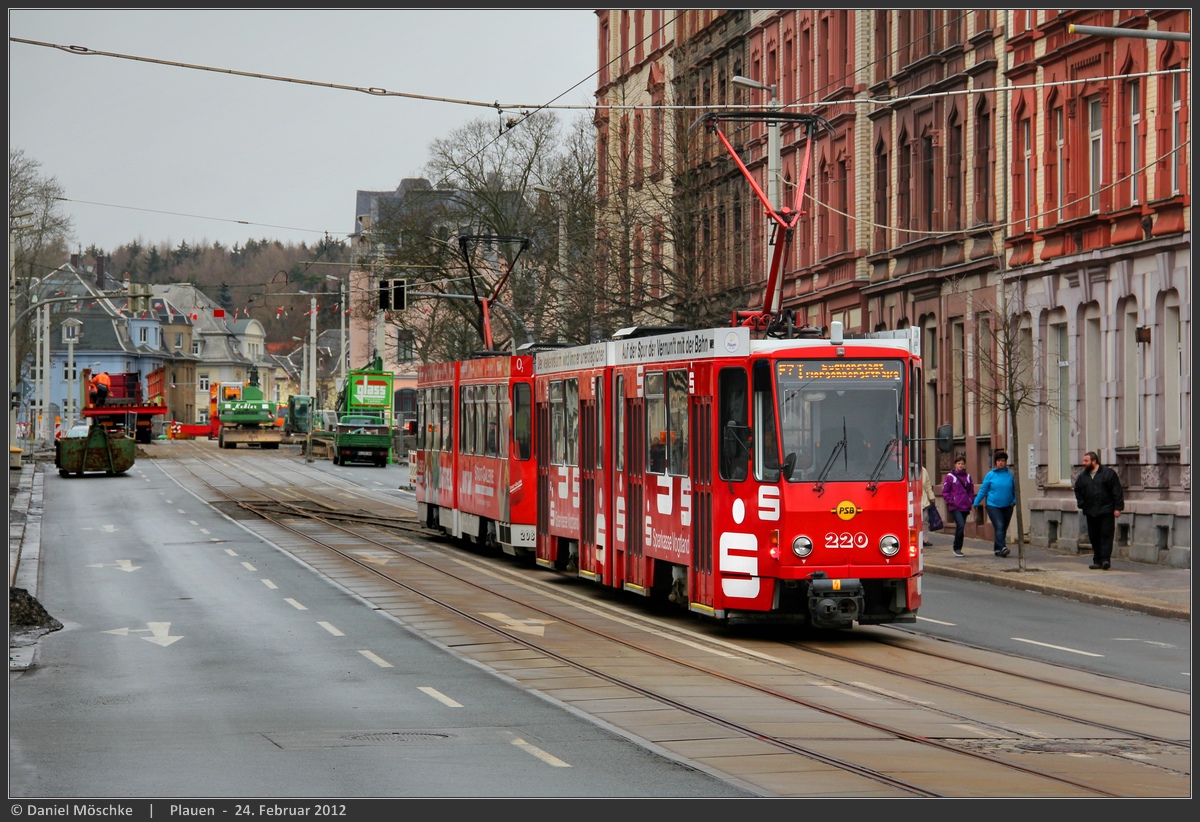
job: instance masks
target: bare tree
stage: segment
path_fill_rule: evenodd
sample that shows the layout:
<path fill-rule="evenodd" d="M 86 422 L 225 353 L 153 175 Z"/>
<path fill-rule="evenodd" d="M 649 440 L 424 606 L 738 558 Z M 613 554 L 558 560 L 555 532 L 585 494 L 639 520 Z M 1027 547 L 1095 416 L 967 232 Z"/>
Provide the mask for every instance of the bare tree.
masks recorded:
<path fill-rule="evenodd" d="M 71 219 L 63 213 L 60 203 L 65 191 L 56 178 L 44 174 L 40 162 L 28 156 L 23 149 L 10 149 L 9 188 L 10 239 L 13 269 L 10 273 L 10 296 L 20 317 L 15 328 L 9 330 L 19 377 L 23 378 L 32 366 L 34 338 L 34 312 L 25 313 L 34 299 L 48 296 L 40 286 L 42 279 L 62 264 L 73 237 Z M 11 215 L 28 215 L 16 218 Z"/>
<path fill-rule="evenodd" d="M 559 282 L 580 273 L 590 245 L 590 201 L 594 202 L 594 182 L 581 123 L 575 122 L 564 141 L 556 114 L 538 111 L 497 132 L 495 121 L 482 117 L 433 142 L 426 171 L 433 185 L 424 180 L 404 181 L 393 198 L 382 198 L 369 242 L 377 276 L 404 276 L 414 296 L 407 311 L 393 316 L 413 331 L 416 350 L 422 361 L 466 356 L 480 348 L 482 326 L 477 298 L 490 298 L 502 277 L 507 278 L 490 315 L 497 346 L 562 336 L 565 329 L 576 326 L 561 305 Z M 560 255 L 560 215 L 566 216 L 568 252 Z M 536 185 L 554 189 L 561 202 L 551 203 L 533 190 Z M 560 258 L 571 262 L 569 272 L 558 271 Z M 464 246 L 459 238 L 475 238 Z M 506 238 L 488 243 L 486 237 Z"/>
<path fill-rule="evenodd" d="M 974 367 L 964 368 L 954 375 L 954 383 L 978 405 L 981 415 L 988 414 L 997 422 L 1005 425 L 1011 434 L 1009 450 L 1011 454 L 1010 468 L 1021 463 L 1020 423 L 1023 417 L 1040 409 L 1055 417 L 1069 416 L 1069 399 L 1044 388 L 1044 356 L 1034 346 L 1031 324 L 1031 315 L 1024 303 L 1024 292 L 1019 285 L 1011 287 L 1000 283 L 994 298 L 986 297 L 977 303 L 974 311 L 976 340 Z M 1020 478 L 1014 477 L 1015 513 L 1018 537 L 1018 570 L 1027 570 L 1024 542 L 1024 529 Z"/>

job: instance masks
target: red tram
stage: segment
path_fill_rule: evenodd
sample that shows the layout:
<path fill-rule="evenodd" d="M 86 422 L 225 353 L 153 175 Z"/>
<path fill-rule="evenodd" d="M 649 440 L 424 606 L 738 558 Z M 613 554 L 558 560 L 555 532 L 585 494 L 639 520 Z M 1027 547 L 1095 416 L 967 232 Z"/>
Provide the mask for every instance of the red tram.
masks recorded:
<path fill-rule="evenodd" d="M 497 545 L 513 556 L 532 552 L 539 565 L 638 594 L 661 596 L 701 615 L 731 624 L 760 621 L 805 623 L 825 627 L 914 621 L 921 602 L 922 550 L 917 404 L 922 377 L 918 328 L 846 338 L 836 322 L 829 337 L 752 340 L 748 328 L 734 327 L 650 335 L 629 328 L 612 341 L 517 356 L 495 356 L 420 368 L 416 490 L 420 518 L 429 526 L 480 545 Z"/>
<path fill-rule="evenodd" d="M 774 224 L 778 237 L 761 309 L 736 312 L 730 327 L 695 330 L 629 328 L 600 343 L 420 368 L 416 483 L 419 514 L 427 524 L 478 543 L 498 542 L 512 555 L 532 547 L 536 564 L 640 595 L 659 597 L 723 623 L 780 622 L 831 628 L 914 621 L 923 596 L 919 399 L 922 384 L 919 328 L 846 337 L 837 321 L 826 338 L 815 328 L 794 329 L 791 313 L 774 310 L 779 275 L 803 201 L 803 183 L 791 209 L 775 210 L 716 125 L 723 119 L 794 120 L 810 128 L 809 148 L 822 121 L 816 116 L 765 111 L 704 117 L 728 147 Z M 492 349 L 487 309 L 495 294 L 480 302 L 485 345 Z M 940 450 L 952 447 L 948 425 L 938 429 Z"/>
<path fill-rule="evenodd" d="M 515 556 L 532 553 L 535 541 L 535 510 L 532 429 L 532 356 L 496 354 L 459 362 L 432 364 L 418 368 L 416 462 L 413 482 L 419 517 L 427 525 L 481 546 L 498 547 Z"/>

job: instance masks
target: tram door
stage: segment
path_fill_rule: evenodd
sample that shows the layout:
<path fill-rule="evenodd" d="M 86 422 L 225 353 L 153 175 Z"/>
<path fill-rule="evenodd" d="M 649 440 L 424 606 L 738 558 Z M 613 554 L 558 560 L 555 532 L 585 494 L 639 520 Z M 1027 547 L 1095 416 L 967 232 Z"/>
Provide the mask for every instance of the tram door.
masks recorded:
<path fill-rule="evenodd" d="M 555 558 L 556 538 L 551 534 L 550 523 L 550 498 L 551 488 L 550 465 L 550 408 L 544 397 L 538 396 L 535 406 L 535 447 L 537 479 L 536 547 L 534 552 L 538 561 L 552 562 Z M 545 391 L 545 385 L 539 385 L 539 391 Z"/>
<path fill-rule="evenodd" d="M 597 398 L 595 390 L 583 392 L 588 380 L 580 380 L 581 385 L 580 400 L 580 522 L 579 569 L 582 575 L 594 578 L 603 572 L 603 562 L 598 559 L 597 542 L 598 506 L 603 503 L 597 492 L 597 463 L 599 439 L 598 435 Z M 598 389 L 599 377 L 592 385 Z"/>
<path fill-rule="evenodd" d="M 644 470 L 647 457 L 646 422 L 643 397 L 635 397 L 626 400 L 624 417 L 629 432 L 624 477 L 627 490 L 626 517 L 627 550 L 624 577 L 626 586 L 648 594 L 651 580 L 647 580 L 646 564 L 644 557 L 645 522 L 646 515 L 644 505 Z"/>
<path fill-rule="evenodd" d="M 711 394 L 693 395 L 689 418 L 691 426 L 690 434 L 693 506 L 692 539 L 688 593 L 689 601 L 711 606 L 714 602 L 713 559 L 714 526 L 713 521 L 713 471 L 714 459 L 713 400 Z"/>

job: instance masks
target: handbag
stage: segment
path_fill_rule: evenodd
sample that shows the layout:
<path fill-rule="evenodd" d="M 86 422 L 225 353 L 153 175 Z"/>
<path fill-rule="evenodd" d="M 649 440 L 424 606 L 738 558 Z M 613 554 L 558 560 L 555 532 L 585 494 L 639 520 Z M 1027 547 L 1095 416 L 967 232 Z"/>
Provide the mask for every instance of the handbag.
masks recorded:
<path fill-rule="evenodd" d="M 944 524 L 936 505 L 932 504 L 927 507 L 927 513 L 930 531 L 938 531 L 943 530 Z"/>

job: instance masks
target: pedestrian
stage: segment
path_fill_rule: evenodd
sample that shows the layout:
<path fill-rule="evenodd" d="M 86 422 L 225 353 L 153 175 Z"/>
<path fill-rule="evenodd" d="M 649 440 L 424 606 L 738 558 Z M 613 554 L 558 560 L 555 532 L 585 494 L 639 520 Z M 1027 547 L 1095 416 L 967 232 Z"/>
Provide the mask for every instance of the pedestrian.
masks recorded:
<path fill-rule="evenodd" d="M 1008 557 L 1010 552 L 1006 544 L 1006 533 L 1010 523 L 1015 504 L 1015 479 L 1007 465 L 1008 454 L 1004 451 L 1000 449 L 993 454 L 994 468 L 986 474 L 974 499 L 974 505 L 979 506 L 986 502 L 986 511 L 994 529 L 993 546 L 995 555 L 999 557 Z"/>
<path fill-rule="evenodd" d="M 1124 503 L 1122 487 L 1118 476 L 1112 468 L 1102 465 L 1096 451 L 1088 451 L 1083 458 L 1083 470 L 1076 479 L 1074 488 L 1077 504 L 1085 516 L 1089 538 L 1093 552 L 1093 560 L 1090 569 L 1110 569 L 1112 548 L 1116 519 L 1121 515 Z"/>
<path fill-rule="evenodd" d="M 967 514 L 973 507 L 975 488 L 973 479 L 966 469 L 966 457 L 960 454 L 956 457 L 953 470 L 946 475 L 943 482 L 943 495 L 949 515 L 954 518 L 956 528 L 953 546 L 953 554 L 958 557 L 964 556 L 963 547 L 966 519 Z"/>
<path fill-rule="evenodd" d="M 943 529 L 944 525 L 936 505 L 936 501 L 932 491 L 932 485 L 926 467 L 922 466 L 921 472 L 922 486 L 922 508 L 930 531 L 939 531 Z"/>

